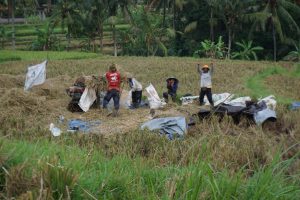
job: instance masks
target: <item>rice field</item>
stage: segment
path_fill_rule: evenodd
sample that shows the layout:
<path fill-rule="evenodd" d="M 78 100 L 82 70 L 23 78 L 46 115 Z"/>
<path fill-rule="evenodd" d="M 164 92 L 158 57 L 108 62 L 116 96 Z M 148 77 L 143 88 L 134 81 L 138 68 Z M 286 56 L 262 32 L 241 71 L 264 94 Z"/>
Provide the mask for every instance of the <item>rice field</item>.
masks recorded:
<path fill-rule="evenodd" d="M 300 181 L 299 177 L 300 161 L 299 153 L 300 149 L 300 111 L 289 111 L 288 106 L 291 101 L 300 99 L 298 88 L 299 78 L 298 73 L 299 65 L 294 63 L 217 60 L 213 80 L 213 93 L 226 92 L 256 97 L 274 94 L 278 100 L 277 113 L 278 119 L 273 130 L 243 123 L 235 126 L 229 118 L 220 122 L 215 119 L 199 123 L 189 131 L 183 140 L 170 141 L 154 132 L 140 131 L 139 126 L 146 118 L 149 113 L 147 109 L 141 109 L 137 111 L 121 110 L 119 118 L 107 118 L 100 109 L 92 109 L 87 113 L 70 113 L 66 110 L 69 99 L 64 90 L 72 84 L 79 75 L 103 75 L 111 63 L 117 63 L 122 74 L 130 71 L 145 87 L 151 82 L 161 96 L 165 88 L 165 79 L 170 76 L 175 76 L 180 80 L 178 95 L 189 93 L 197 95 L 199 78 L 196 72 L 195 63 L 208 64 L 211 60 L 190 58 L 166 57 L 115 57 L 75 52 L 18 52 L 0 51 L 0 58 L 18 56 L 18 60 L 3 60 L 0 65 L 0 196 L 4 199 L 16 198 L 21 199 L 300 199 Z M 61 114 L 67 118 L 100 119 L 102 127 L 99 132 L 90 134 L 64 132 L 59 138 L 54 138 L 48 129 L 51 122 L 57 122 Z M 28 65 L 38 63 L 48 57 L 49 61 L 47 68 L 47 80 L 44 85 L 33 89 L 30 93 L 23 93 L 24 76 Z M 162 115 L 184 113 L 187 109 L 175 103 L 160 111 Z M 197 112 L 197 106 L 190 108 L 189 112 Z"/>

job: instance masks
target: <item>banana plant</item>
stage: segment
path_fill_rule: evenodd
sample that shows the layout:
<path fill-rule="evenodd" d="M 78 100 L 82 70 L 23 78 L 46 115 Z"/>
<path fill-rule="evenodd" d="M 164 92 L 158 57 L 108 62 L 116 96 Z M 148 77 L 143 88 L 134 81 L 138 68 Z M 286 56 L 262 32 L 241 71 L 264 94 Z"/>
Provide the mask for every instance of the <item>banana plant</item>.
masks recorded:
<path fill-rule="evenodd" d="M 284 57 L 285 60 L 294 61 L 298 61 L 299 63 L 300 59 L 300 39 L 298 42 L 298 46 L 295 42 L 294 44 L 295 50 L 288 53 L 288 55 Z"/>
<path fill-rule="evenodd" d="M 257 60 L 257 56 L 256 52 L 264 50 L 263 49 L 263 47 L 259 46 L 252 47 L 252 41 L 246 41 L 242 40 L 242 42 L 238 42 L 234 43 L 240 48 L 240 51 L 237 52 L 233 52 L 232 57 L 233 58 L 235 58 L 245 60 L 250 60 L 252 59 Z"/>
<path fill-rule="evenodd" d="M 200 56 L 204 54 L 206 58 L 207 57 L 214 58 L 223 59 L 225 54 L 225 45 L 223 41 L 222 37 L 221 35 L 218 39 L 218 40 L 216 43 L 211 41 L 212 40 L 205 40 L 201 42 L 201 44 L 200 49 L 193 53 L 199 56 Z"/>

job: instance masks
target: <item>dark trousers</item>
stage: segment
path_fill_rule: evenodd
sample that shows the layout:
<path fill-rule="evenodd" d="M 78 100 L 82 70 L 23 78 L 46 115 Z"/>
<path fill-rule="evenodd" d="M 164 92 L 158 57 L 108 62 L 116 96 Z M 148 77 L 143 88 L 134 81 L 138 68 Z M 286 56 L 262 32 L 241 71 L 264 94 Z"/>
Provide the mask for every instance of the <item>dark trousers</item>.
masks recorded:
<path fill-rule="evenodd" d="M 167 91 L 169 92 L 165 92 L 164 91 L 163 96 L 166 102 L 168 102 L 168 99 L 169 95 L 170 95 L 173 102 L 177 101 L 176 100 L 176 98 L 177 94 L 171 91 Z"/>
<path fill-rule="evenodd" d="M 133 107 L 137 108 L 140 104 L 142 99 L 142 91 L 133 91 L 132 94 L 132 103 Z"/>
<path fill-rule="evenodd" d="M 204 99 L 205 95 L 206 95 L 209 102 L 213 107 L 214 104 L 212 99 L 212 95 L 211 88 L 201 88 L 199 97 L 200 105 L 203 105 L 204 103 Z"/>
<path fill-rule="evenodd" d="M 120 103 L 120 92 L 118 90 L 112 89 L 114 90 L 107 91 L 107 92 L 104 98 L 103 103 L 103 108 L 105 108 L 106 109 L 108 104 L 111 99 L 112 98 L 113 98 L 114 104 L 114 108 L 117 110 L 119 110 L 120 105 L 119 101 Z"/>

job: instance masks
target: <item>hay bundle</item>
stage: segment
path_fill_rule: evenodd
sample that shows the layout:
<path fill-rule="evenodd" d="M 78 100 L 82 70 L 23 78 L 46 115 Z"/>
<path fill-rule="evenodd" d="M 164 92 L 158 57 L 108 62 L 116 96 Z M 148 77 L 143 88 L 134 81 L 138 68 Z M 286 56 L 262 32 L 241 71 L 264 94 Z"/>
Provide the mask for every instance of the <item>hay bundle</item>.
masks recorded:
<path fill-rule="evenodd" d="M 0 105 L 1 109 L 0 109 L 2 113 L 12 112 L 13 111 L 14 112 L 10 114 L 13 114 L 17 112 L 24 112 L 27 114 L 41 113 L 46 111 L 47 109 L 46 105 L 45 104 L 45 97 L 40 97 L 32 93 L 28 93 L 23 91 L 23 89 L 14 89 L 6 90 L 2 96 L 0 98 Z"/>
<path fill-rule="evenodd" d="M 19 76 L 15 76 L 7 74 L 0 74 L 0 88 L 10 88 L 23 87 L 24 85 L 25 77 L 23 76 L 17 75 Z"/>

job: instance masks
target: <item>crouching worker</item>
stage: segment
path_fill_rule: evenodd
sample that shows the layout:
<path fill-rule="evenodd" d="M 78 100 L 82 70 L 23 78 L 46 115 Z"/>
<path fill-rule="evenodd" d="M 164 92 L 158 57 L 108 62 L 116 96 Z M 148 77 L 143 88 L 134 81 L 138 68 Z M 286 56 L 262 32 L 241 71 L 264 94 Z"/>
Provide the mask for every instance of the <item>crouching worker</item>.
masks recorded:
<path fill-rule="evenodd" d="M 105 75 L 105 76 L 107 80 L 107 86 L 108 84 L 107 92 L 104 98 L 103 103 L 103 108 L 106 109 L 108 104 L 112 97 L 114 102 L 114 107 L 113 116 L 116 117 L 120 106 L 120 102 L 121 82 L 122 82 L 120 73 L 121 72 L 117 71 L 116 64 L 112 64 L 109 68 L 109 70 Z"/>
<path fill-rule="evenodd" d="M 139 107 L 141 103 L 142 97 L 142 88 L 143 90 L 141 83 L 140 83 L 134 78 L 133 77 L 131 74 L 127 74 L 127 79 L 130 89 L 131 87 L 132 97 L 132 103 L 131 108 L 133 108 L 134 109 Z"/>
<path fill-rule="evenodd" d="M 212 62 L 211 63 L 210 67 L 207 65 L 202 66 L 201 70 L 200 68 L 200 64 L 197 64 L 197 69 L 200 76 L 200 93 L 199 97 L 200 105 L 204 105 L 204 99 L 205 95 L 206 95 L 209 102 L 212 107 L 214 106 L 214 104 L 212 98 L 212 78 L 213 70 L 214 66 Z"/>
<path fill-rule="evenodd" d="M 174 78 L 175 77 L 171 77 L 166 80 L 167 84 L 167 89 L 168 91 L 163 93 L 163 97 L 164 97 L 166 103 L 168 103 L 169 95 L 174 103 L 176 100 L 178 85 L 179 82 L 178 79 Z"/>

